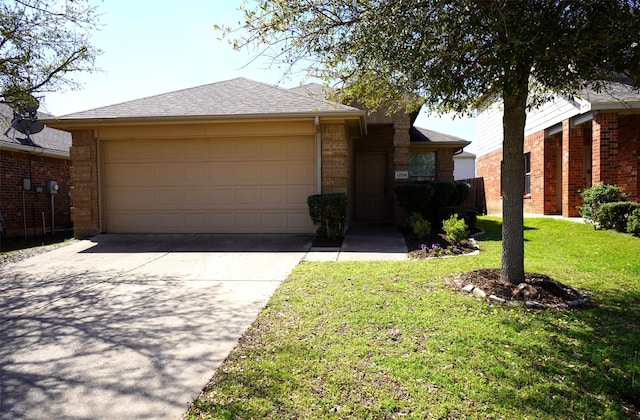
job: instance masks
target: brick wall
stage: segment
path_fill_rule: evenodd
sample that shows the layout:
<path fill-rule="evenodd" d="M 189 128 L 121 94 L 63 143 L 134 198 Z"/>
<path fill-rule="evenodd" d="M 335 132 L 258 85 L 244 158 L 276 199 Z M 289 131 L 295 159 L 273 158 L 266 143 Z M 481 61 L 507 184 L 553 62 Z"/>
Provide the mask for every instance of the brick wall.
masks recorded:
<path fill-rule="evenodd" d="M 42 235 L 43 229 L 51 233 L 52 215 L 51 196 L 48 192 L 48 181 L 53 180 L 57 181 L 59 189 L 53 200 L 54 218 L 53 222 L 57 231 L 71 228 L 69 191 L 70 187 L 69 175 L 71 162 L 67 159 L 50 157 L 18 151 L 0 150 L 0 213 L 4 219 L 6 236 L 24 236 L 26 223 L 26 236 L 33 236 Z M 23 204 L 23 182 L 24 178 L 31 179 L 31 189 L 24 192 L 24 208 Z M 44 229 L 43 227 L 43 213 L 44 215 Z"/>
<path fill-rule="evenodd" d="M 564 120 L 562 124 L 562 172 L 563 176 L 562 181 L 562 215 L 565 217 L 575 217 L 579 216 L 578 206 L 582 205 L 581 193 L 584 189 L 585 184 L 584 177 L 585 172 L 584 159 L 585 141 L 586 135 L 585 125 L 580 125 L 575 127 L 571 127 L 570 120 Z"/>
<path fill-rule="evenodd" d="M 640 201 L 640 179 L 639 175 L 640 165 L 640 115 L 627 115 L 619 117 L 619 140 L 618 144 L 619 158 L 617 183 L 624 192 L 628 194 L 630 199 L 634 201 Z"/>
<path fill-rule="evenodd" d="M 97 141 L 92 130 L 80 130 L 72 132 L 72 146 L 70 150 L 72 162 L 71 170 L 72 198 L 72 218 L 74 225 L 74 234 L 76 238 L 87 238 L 100 232 L 99 205 L 98 172 Z"/>
<path fill-rule="evenodd" d="M 530 155 L 530 194 L 526 194 L 524 198 L 524 213 L 537 213 L 542 214 L 544 210 L 544 189 L 545 179 L 544 174 L 545 160 L 544 162 L 545 151 L 544 132 L 538 132 L 525 138 L 523 152 Z"/>
<path fill-rule="evenodd" d="M 562 179 L 561 148 L 562 138 L 562 134 L 557 134 L 544 139 L 544 165 L 542 169 L 544 178 L 544 185 L 543 189 L 544 193 L 543 214 L 551 215 L 562 214 L 562 208 L 561 199 Z"/>
<path fill-rule="evenodd" d="M 481 177 L 484 179 L 485 193 L 487 204 L 487 209 L 488 213 L 502 213 L 501 190 L 501 172 L 502 150 L 501 149 L 479 157 L 476 159 L 476 171 L 477 177 Z"/>
<path fill-rule="evenodd" d="M 593 164 L 592 173 L 592 183 L 595 184 L 601 182 L 615 184 L 618 180 L 617 172 L 618 158 L 618 115 L 615 113 L 604 113 L 600 112 L 594 114 L 592 128 L 592 160 Z"/>

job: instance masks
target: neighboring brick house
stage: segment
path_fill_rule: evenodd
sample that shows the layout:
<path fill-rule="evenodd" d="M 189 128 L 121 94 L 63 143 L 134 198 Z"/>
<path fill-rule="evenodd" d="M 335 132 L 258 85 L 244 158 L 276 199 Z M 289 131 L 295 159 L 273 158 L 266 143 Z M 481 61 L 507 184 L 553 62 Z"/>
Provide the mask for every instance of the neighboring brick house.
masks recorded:
<path fill-rule="evenodd" d="M 72 133 L 72 215 L 76 237 L 87 237 L 101 232 L 118 233 L 310 233 L 315 231 L 308 214 L 307 196 L 318 193 L 345 192 L 349 198 L 351 219 L 394 219 L 400 213 L 394 204 L 394 186 L 412 178 L 453 180 L 453 154 L 469 142 L 445 136 L 436 138 L 431 134 L 411 129 L 413 117 L 402 113 L 389 116 L 382 112 L 373 113 L 327 100 L 320 86 L 312 84 L 292 89 L 284 89 L 242 78 L 230 80 L 164 94 L 46 120 L 46 124 Z"/>
<path fill-rule="evenodd" d="M 70 190 L 69 177 L 71 163 L 69 153 L 72 137 L 66 132 L 49 128 L 31 136 L 32 142 L 29 142 L 25 135 L 9 127 L 14 113 L 7 105 L 0 105 L 0 129 L 2 133 L 0 137 L 0 215 L 4 223 L 4 235 L 11 237 L 40 235 L 44 232 L 51 233 L 53 224 L 55 230 L 71 229 L 70 206 Z M 58 188 L 53 200 L 49 190 L 50 181 L 56 181 Z M 39 114 L 40 119 L 52 116 L 44 114 Z"/>
<path fill-rule="evenodd" d="M 524 155 L 526 176 L 523 182 L 525 186 L 524 211 L 528 213 L 571 217 L 580 216 L 577 207 L 582 204 L 581 193 L 584 189 L 601 182 L 617 185 L 634 200 L 640 200 L 640 94 L 625 84 L 615 83 L 608 89 L 599 93 L 588 90 L 573 98 L 557 97 L 537 110 L 528 113 L 525 131 Z M 477 119 L 477 176 L 484 178 L 488 212 L 501 213 L 502 112 L 500 106 L 496 105 L 480 113 Z"/>

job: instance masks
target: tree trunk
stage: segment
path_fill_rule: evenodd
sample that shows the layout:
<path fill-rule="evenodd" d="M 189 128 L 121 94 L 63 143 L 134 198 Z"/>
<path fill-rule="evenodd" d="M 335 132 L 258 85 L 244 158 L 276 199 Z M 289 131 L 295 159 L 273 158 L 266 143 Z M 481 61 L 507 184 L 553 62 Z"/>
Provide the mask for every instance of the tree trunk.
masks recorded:
<path fill-rule="evenodd" d="M 514 95 L 503 95 L 503 102 L 504 106 L 503 123 L 504 136 L 503 141 L 502 186 L 503 212 L 502 239 L 503 239 L 501 276 L 503 280 L 513 284 L 524 282 L 524 254 L 523 209 L 524 181 L 524 160 L 523 151 L 526 114 L 527 88 L 525 92 Z"/>

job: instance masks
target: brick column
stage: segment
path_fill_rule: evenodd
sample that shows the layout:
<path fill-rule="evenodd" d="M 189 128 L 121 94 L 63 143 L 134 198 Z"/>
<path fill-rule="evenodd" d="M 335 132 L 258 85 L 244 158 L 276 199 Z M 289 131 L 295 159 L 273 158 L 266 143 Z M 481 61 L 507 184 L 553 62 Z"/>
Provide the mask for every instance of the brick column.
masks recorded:
<path fill-rule="evenodd" d="M 618 115 L 614 113 L 596 113 L 593 118 L 592 131 L 592 139 L 593 143 L 592 150 L 592 158 L 593 162 L 592 171 L 592 181 L 593 185 L 602 182 L 612 184 L 617 184 L 618 146 L 618 139 L 619 135 L 618 122 Z"/>
<path fill-rule="evenodd" d="M 395 171 L 408 171 L 410 160 L 410 137 L 411 119 L 406 113 L 398 113 L 393 116 L 393 126 L 394 130 L 393 141 L 393 163 L 394 169 L 392 175 L 394 178 L 393 182 L 397 186 L 408 181 L 402 180 L 395 179 Z M 396 224 L 401 226 L 405 224 L 406 216 L 402 208 L 398 204 L 394 193 L 394 206 L 393 217 Z"/>
<path fill-rule="evenodd" d="M 436 161 L 437 165 L 437 171 L 436 176 L 438 180 L 445 181 L 453 181 L 454 179 L 453 173 L 454 169 L 454 162 L 453 160 L 455 149 L 440 149 L 437 153 Z"/>
<path fill-rule="evenodd" d="M 72 164 L 70 169 L 71 187 L 71 200 L 72 204 L 71 215 L 74 226 L 74 236 L 80 240 L 98 234 L 100 230 L 99 205 L 98 170 L 97 141 L 92 130 L 72 131 L 72 144 L 70 151 Z"/>
<path fill-rule="evenodd" d="M 350 187 L 349 183 L 351 162 L 350 161 L 351 156 L 348 138 L 347 130 L 344 124 L 321 124 L 322 150 L 322 193 L 349 193 Z M 353 196 L 348 198 L 352 200 Z"/>
<path fill-rule="evenodd" d="M 580 126 L 573 128 L 570 127 L 570 120 L 564 120 L 562 124 L 563 128 L 562 137 L 562 170 L 563 174 L 562 187 L 562 215 L 565 217 L 576 217 L 580 215 L 576 207 L 582 205 L 582 200 L 580 194 L 584 186 L 583 180 L 584 170 L 584 141 L 583 128 Z"/>
<path fill-rule="evenodd" d="M 396 114 L 394 117 L 394 135 L 393 139 L 394 151 L 394 165 L 395 171 L 408 171 L 410 158 L 409 150 L 410 142 L 410 134 L 409 132 L 411 124 L 409 117 L 404 114 Z"/>

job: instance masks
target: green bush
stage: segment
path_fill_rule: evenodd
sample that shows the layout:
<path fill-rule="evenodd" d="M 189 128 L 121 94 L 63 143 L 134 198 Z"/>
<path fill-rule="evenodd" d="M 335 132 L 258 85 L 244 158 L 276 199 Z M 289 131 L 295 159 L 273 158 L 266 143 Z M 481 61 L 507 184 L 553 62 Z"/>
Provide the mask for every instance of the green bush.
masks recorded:
<path fill-rule="evenodd" d="M 422 240 L 429 236 L 431 232 L 431 226 L 430 222 L 424 219 L 420 213 L 414 211 L 409 218 L 409 224 L 413 232 L 418 239 Z"/>
<path fill-rule="evenodd" d="M 627 225 L 627 233 L 631 234 L 635 236 L 640 237 L 640 209 L 635 209 L 632 213 L 628 220 Z"/>
<path fill-rule="evenodd" d="M 314 225 L 318 226 L 317 234 L 321 236 L 325 236 L 332 239 L 343 237 L 346 225 L 348 206 L 348 200 L 346 194 L 342 193 L 332 193 L 330 194 L 322 194 L 312 195 L 308 197 L 307 202 L 309 209 L 309 213 Z"/>
<path fill-rule="evenodd" d="M 458 214 L 455 214 L 443 222 L 443 229 L 447 238 L 453 243 L 458 243 L 469 236 L 469 231 L 466 223 L 464 219 L 458 218 Z"/>
<path fill-rule="evenodd" d="M 618 186 L 601 183 L 582 192 L 583 206 L 578 207 L 581 216 L 588 222 L 594 225 L 594 228 L 598 229 L 603 227 L 601 221 L 601 206 L 607 203 L 613 203 L 627 201 L 626 197 Z"/>
<path fill-rule="evenodd" d="M 457 208 L 467 197 L 471 188 L 469 184 L 460 182 L 448 181 L 426 181 L 422 182 L 410 182 L 396 187 L 396 194 L 398 203 L 405 211 L 408 215 L 416 211 L 433 224 L 440 224 L 441 220 L 440 215 L 440 209 L 450 207 Z"/>
<path fill-rule="evenodd" d="M 458 210 L 457 207 L 444 207 L 439 209 L 439 219 L 443 221 L 449 219 L 452 215 L 456 214 L 465 221 L 469 229 L 474 229 L 476 224 L 477 218 L 477 209 L 470 209 Z"/>
<path fill-rule="evenodd" d="M 624 202 L 606 203 L 601 205 L 598 212 L 599 214 L 599 220 L 598 221 L 600 228 L 607 229 L 614 229 L 620 232 L 626 232 L 627 228 L 628 220 L 631 215 L 636 209 L 640 208 L 640 204 L 634 202 L 622 201 Z"/>

